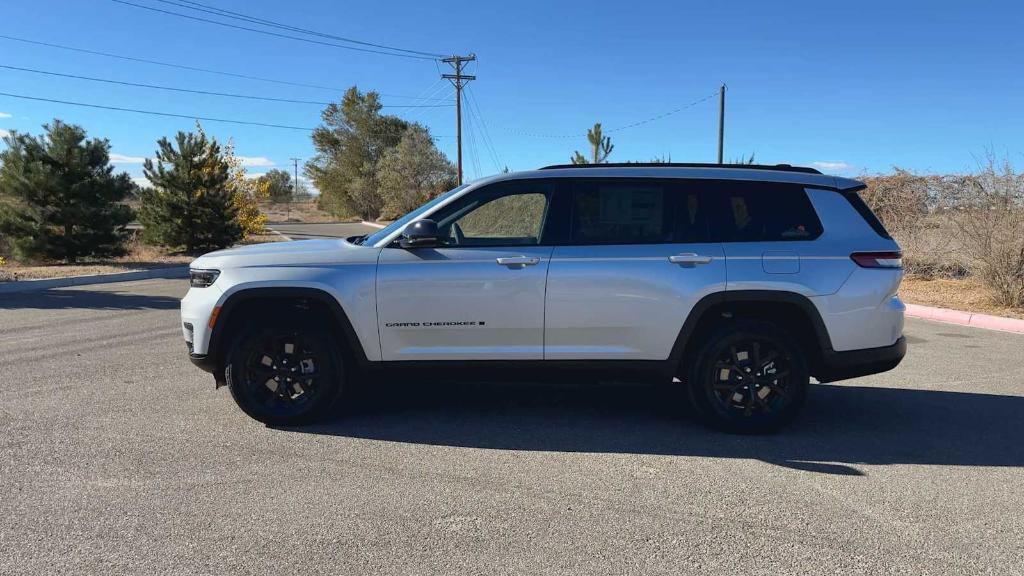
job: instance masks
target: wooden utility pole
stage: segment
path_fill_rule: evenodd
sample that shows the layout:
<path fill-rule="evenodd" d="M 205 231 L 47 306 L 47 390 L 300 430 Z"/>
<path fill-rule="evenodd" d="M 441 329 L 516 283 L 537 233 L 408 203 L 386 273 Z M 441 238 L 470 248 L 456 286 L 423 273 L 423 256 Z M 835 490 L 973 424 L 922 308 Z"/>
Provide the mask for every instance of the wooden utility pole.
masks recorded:
<path fill-rule="evenodd" d="M 468 81 L 477 79 L 472 75 L 466 75 L 462 73 L 463 65 L 468 62 L 475 61 L 475 54 L 471 54 L 467 56 L 452 56 L 441 60 L 453 66 L 455 74 L 442 74 L 442 78 L 451 80 L 455 88 L 456 102 L 456 124 L 457 152 L 457 180 L 459 186 L 463 183 L 462 141 L 461 96 L 461 92 L 464 85 Z"/>
<path fill-rule="evenodd" d="M 720 89 L 719 123 L 718 146 L 718 164 L 723 164 L 724 140 L 725 105 L 725 98 L 727 87 L 724 83 Z"/>
<path fill-rule="evenodd" d="M 293 161 L 294 169 L 294 178 L 293 193 L 289 199 L 287 204 L 286 215 L 286 220 L 290 219 L 290 205 L 294 198 L 299 192 L 299 183 L 297 173 L 297 166 L 300 158 L 291 157 L 293 158 L 289 158 Z"/>

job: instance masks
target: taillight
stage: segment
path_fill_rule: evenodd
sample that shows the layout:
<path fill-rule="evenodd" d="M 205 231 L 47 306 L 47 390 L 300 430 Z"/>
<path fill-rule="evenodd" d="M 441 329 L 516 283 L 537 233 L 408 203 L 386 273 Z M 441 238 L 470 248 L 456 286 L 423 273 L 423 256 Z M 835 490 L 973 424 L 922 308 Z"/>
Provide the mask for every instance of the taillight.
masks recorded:
<path fill-rule="evenodd" d="M 873 268 L 898 269 L 902 268 L 902 256 L 901 252 L 860 252 L 849 255 L 855 263 L 864 268 Z"/>

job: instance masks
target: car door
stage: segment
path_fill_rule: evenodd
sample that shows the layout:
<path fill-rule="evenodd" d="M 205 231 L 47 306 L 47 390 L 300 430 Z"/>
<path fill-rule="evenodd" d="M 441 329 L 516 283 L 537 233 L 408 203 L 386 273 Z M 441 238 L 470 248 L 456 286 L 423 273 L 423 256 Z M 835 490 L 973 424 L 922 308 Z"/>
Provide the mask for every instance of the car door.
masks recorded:
<path fill-rule="evenodd" d="M 554 190 L 551 180 L 508 180 L 470 192 L 430 215 L 448 241 L 438 247 L 405 249 L 395 244 L 381 251 L 377 275 L 378 326 L 383 360 L 478 360 L 539 359 L 543 358 L 544 290 L 552 248 L 543 241 Z"/>
<path fill-rule="evenodd" d="M 595 359 L 662 360 L 667 359 L 680 330 L 694 304 L 709 293 L 725 290 L 724 252 L 720 243 L 708 242 L 704 197 L 680 180 L 635 178 L 590 178 L 573 180 L 571 196 L 571 225 L 567 244 L 554 248 L 547 283 L 545 342 L 545 360 Z"/>

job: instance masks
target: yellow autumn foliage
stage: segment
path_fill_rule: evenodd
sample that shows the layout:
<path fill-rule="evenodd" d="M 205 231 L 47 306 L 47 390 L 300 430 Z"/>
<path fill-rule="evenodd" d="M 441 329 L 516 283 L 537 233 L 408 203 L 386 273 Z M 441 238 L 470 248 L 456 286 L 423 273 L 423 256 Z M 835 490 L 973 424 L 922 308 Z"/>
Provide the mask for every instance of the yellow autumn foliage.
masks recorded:
<path fill-rule="evenodd" d="M 229 140 L 224 148 L 223 155 L 223 161 L 228 165 L 229 173 L 227 188 L 232 196 L 232 203 L 237 209 L 236 219 L 242 228 L 245 237 L 264 232 L 267 218 L 259 209 L 259 201 L 269 199 L 269 183 L 254 179 L 246 178 L 246 172 L 242 160 L 234 154 L 234 140 Z M 206 135 L 201 125 L 197 120 L 196 129 L 198 133 Z"/>
<path fill-rule="evenodd" d="M 232 195 L 232 202 L 237 209 L 237 220 L 242 227 L 245 236 L 262 233 L 265 228 L 267 217 L 259 211 L 259 201 L 269 198 L 269 183 L 256 179 L 250 179 L 246 177 L 246 172 L 241 159 L 234 155 L 234 141 L 229 141 L 225 148 L 224 158 L 229 167 L 229 180 L 227 186 Z"/>

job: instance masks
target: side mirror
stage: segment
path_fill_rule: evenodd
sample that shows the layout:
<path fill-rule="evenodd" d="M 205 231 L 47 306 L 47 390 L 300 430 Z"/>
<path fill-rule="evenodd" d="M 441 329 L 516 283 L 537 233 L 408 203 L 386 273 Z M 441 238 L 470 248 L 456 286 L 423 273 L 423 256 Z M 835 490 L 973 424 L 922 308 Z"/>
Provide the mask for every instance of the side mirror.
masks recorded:
<path fill-rule="evenodd" d="M 437 222 L 429 219 L 421 219 L 413 222 L 406 226 L 402 232 L 400 242 L 401 248 L 414 248 L 431 247 L 436 246 L 442 243 L 442 239 L 438 230 Z"/>

